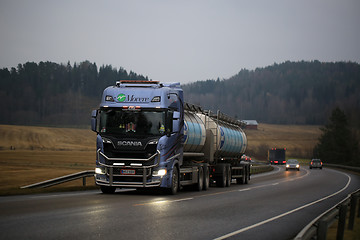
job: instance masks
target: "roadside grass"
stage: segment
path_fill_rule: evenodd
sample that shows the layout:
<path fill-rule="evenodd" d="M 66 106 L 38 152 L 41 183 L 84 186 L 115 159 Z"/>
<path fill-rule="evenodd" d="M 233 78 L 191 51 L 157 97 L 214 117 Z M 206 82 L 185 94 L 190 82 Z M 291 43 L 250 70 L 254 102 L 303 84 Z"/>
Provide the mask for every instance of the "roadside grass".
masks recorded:
<path fill-rule="evenodd" d="M 23 186 L 70 174 L 82 171 L 94 169 L 96 156 L 96 134 L 89 129 L 61 128 L 6 125 L 5 125 L 0 125 L 0 162 L 3 172 L 0 179 L 0 195 L 26 194 L 31 193 L 61 191 L 77 189 L 91 189 L 96 188 L 93 178 L 87 178 L 87 183 L 86 187 L 82 187 L 82 179 L 46 188 L 38 189 L 19 189 Z M 282 125 L 260 124 L 259 130 L 247 130 L 248 144 L 248 150 L 258 152 L 258 146 L 287 145 L 287 155 L 301 156 L 301 152 L 296 152 L 295 149 L 304 149 L 305 153 L 311 150 L 314 142 L 318 135 L 318 126 L 294 126 Z M 257 159 L 265 161 L 266 157 Z"/>
<path fill-rule="evenodd" d="M 348 240 L 360 240 L 360 217 L 356 216 L 355 219 L 354 226 L 353 230 L 348 230 L 349 216 L 349 209 L 348 209 L 346 222 L 346 226 L 343 239 Z M 329 228 L 327 232 L 327 240 L 336 240 L 337 238 L 337 232 L 338 220 L 336 220 Z M 358 213 L 358 209 L 354 212 Z M 358 203 L 358 208 L 360 207 Z"/>

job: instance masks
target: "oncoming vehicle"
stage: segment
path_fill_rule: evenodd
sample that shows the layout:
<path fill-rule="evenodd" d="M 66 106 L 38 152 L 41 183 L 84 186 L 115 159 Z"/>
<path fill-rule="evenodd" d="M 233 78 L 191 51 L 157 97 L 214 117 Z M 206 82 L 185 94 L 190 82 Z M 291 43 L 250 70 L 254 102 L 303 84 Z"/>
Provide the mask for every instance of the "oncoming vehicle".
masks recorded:
<path fill-rule="evenodd" d="M 286 171 L 288 171 L 290 169 L 294 169 L 299 171 L 300 170 L 300 166 L 299 162 L 295 159 L 289 159 L 286 163 Z"/>
<path fill-rule="evenodd" d="M 319 159 L 312 159 L 309 165 L 310 170 L 311 169 L 314 168 L 318 168 L 322 169 L 322 165 L 323 165 L 322 161 Z"/>

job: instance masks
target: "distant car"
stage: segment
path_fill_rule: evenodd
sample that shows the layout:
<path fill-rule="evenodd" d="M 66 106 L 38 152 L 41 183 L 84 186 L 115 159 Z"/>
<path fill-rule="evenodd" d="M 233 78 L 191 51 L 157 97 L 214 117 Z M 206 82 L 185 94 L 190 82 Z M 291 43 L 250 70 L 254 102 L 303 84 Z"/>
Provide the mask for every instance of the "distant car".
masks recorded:
<path fill-rule="evenodd" d="M 319 159 L 312 159 L 310 163 L 309 162 L 309 167 L 310 169 L 314 168 L 318 168 L 322 169 L 322 165 L 323 165 L 322 161 Z"/>
<path fill-rule="evenodd" d="M 289 159 L 286 163 L 286 171 L 288 171 L 290 169 L 294 169 L 299 171 L 300 170 L 300 166 L 299 162 L 295 159 Z"/>

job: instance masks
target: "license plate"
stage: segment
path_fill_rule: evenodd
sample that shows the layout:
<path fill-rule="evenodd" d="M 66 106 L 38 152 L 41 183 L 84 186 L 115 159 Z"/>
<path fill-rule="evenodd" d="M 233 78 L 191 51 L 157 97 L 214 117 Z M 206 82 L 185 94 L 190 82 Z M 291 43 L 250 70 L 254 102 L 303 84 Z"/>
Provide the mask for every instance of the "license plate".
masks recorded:
<path fill-rule="evenodd" d="M 120 172 L 121 175 L 135 175 L 135 170 L 133 169 L 121 169 Z"/>

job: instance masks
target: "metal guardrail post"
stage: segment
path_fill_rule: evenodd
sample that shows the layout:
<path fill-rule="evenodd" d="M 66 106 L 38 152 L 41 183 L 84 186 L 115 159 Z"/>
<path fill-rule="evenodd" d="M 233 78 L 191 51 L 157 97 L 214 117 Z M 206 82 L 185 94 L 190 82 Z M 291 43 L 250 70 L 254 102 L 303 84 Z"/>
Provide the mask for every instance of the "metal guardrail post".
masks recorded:
<path fill-rule="evenodd" d="M 327 236 L 328 226 L 328 220 L 326 219 L 321 219 L 323 220 L 319 220 L 317 232 L 317 239 L 320 240 L 326 240 Z"/>
<path fill-rule="evenodd" d="M 337 235 L 337 240 L 343 240 L 345 228 L 346 221 L 347 205 L 348 204 L 342 204 L 340 205 L 339 214 L 338 226 Z"/>
<path fill-rule="evenodd" d="M 348 228 L 349 230 L 353 230 L 355 218 L 355 214 L 357 202 L 357 198 L 358 198 L 356 194 L 354 194 L 351 196 L 350 207 L 350 215 L 349 219 Z"/>
<path fill-rule="evenodd" d="M 83 177 L 83 186 L 86 186 L 86 177 Z"/>
<path fill-rule="evenodd" d="M 357 201 L 359 204 L 357 217 L 360 218 L 360 196 Z"/>

